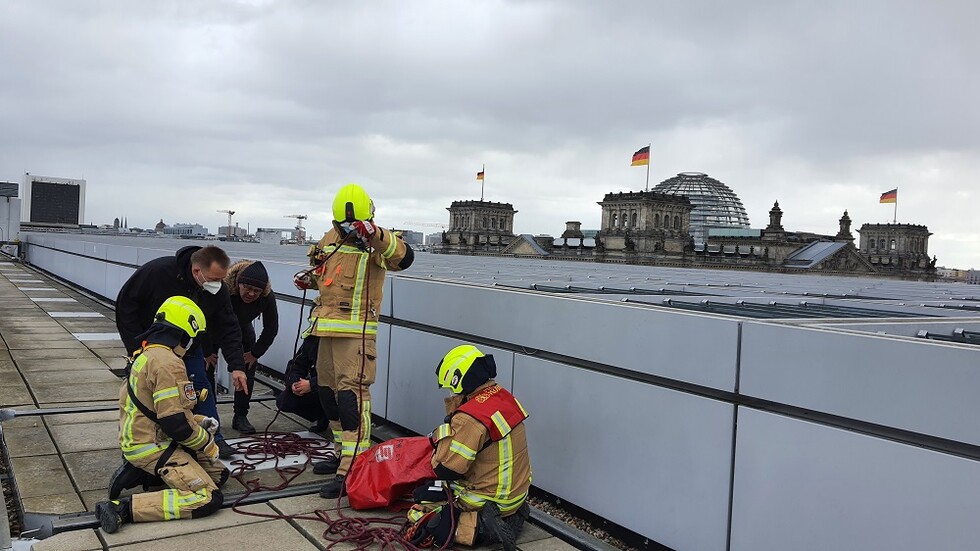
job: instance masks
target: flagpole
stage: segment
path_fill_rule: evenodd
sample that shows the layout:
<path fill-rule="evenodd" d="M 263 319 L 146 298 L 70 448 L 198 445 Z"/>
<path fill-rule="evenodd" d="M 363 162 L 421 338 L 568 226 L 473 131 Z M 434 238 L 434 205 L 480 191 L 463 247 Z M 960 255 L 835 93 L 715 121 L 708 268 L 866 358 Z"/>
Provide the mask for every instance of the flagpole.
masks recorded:
<path fill-rule="evenodd" d="M 645 191 L 649 191 L 649 186 L 650 164 L 650 150 L 652 146 L 652 141 L 648 145 L 648 156 L 647 163 L 646 180 Z"/>
<path fill-rule="evenodd" d="M 896 193 L 894 210 L 893 215 L 893 224 L 897 224 L 897 214 L 898 192 L 898 187 L 896 187 Z"/>
<path fill-rule="evenodd" d="M 485 177 L 485 163 L 484 165 L 483 163 L 481 172 L 482 176 L 481 181 L 481 197 L 480 201 L 483 202 L 484 200 Z"/>

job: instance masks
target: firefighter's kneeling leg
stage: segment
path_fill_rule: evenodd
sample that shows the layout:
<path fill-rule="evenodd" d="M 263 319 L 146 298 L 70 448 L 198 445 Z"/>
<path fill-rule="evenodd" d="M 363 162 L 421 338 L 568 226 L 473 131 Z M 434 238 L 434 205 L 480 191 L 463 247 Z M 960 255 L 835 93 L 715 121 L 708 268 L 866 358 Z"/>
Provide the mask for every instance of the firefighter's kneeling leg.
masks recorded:
<path fill-rule="evenodd" d="M 134 495 L 132 499 L 133 522 L 146 522 L 164 520 L 174 520 L 198 517 L 213 513 L 223 503 L 223 496 L 208 471 L 183 450 L 178 450 L 158 473 L 163 480 L 170 488 L 162 491 Z"/>

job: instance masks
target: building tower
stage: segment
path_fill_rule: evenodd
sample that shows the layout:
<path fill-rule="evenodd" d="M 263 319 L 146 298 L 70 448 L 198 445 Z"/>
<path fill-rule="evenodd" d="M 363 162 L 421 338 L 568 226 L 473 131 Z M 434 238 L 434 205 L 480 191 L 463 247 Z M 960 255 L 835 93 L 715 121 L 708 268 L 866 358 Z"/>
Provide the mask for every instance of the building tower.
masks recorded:
<path fill-rule="evenodd" d="M 450 247 L 459 247 L 506 246 L 516 237 L 513 231 L 514 216 L 517 212 L 511 204 L 486 201 L 455 201 L 447 209 L 449 213 L 449 227 L 446 231 L 446 238 Z"/>

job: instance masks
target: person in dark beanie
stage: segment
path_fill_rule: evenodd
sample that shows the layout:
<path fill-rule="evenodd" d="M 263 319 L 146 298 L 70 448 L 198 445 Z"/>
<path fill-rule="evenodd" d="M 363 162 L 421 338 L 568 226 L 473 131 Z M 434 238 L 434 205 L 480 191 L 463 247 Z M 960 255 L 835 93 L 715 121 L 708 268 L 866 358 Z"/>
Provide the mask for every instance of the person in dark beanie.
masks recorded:
<path fill-rule="evenodd" d="M 262 263 L 257 261 L 242 260 L 231 266 L 225 279 L 225 283 L 231 293 L 231 304 L 241 329 L 247 380 L 248 392 L 236 391 L 235 396 L 232 428 L 243 434 L 254 434 L 257 430 L 248 420 L 249 404 L 250 396 L 254 387 L 255 375 L 258 360 L 270 347 L 278 333 L 279 323 L 276 298 L 273 293 L 268 273 Z M 257 340 L 252 322 L 261 316 L 262 322 L 262 330 Z M 216 351 L 209 351 L 213 356 L 216 360 Z"/>

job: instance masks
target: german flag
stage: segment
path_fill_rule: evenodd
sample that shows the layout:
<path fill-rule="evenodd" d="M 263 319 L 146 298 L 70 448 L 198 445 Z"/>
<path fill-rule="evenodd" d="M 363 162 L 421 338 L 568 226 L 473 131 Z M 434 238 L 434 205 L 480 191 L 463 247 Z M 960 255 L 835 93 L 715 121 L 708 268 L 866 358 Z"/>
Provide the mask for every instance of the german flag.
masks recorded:
<path fill-rule="evenodd" d="M 645 146 L 633 154 L 631 166 L 638 166 L 649 165 L 649 156 L 650 146 Z"/>
<path fill-rule="evenodd" d="M 483 172 L 482 170 L 478 172 L 476 178 L 478 180 L 484 180 L 484 170 Z"/>
<path fill-rule="evenodd" d="M 897 198 L 898 188 L 882 193 L 880 197 L 879 203 L 897 203 Z"/>

